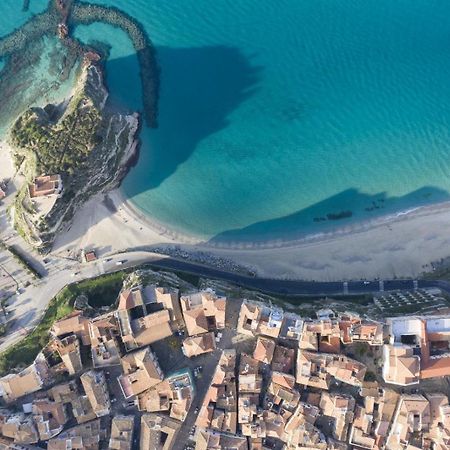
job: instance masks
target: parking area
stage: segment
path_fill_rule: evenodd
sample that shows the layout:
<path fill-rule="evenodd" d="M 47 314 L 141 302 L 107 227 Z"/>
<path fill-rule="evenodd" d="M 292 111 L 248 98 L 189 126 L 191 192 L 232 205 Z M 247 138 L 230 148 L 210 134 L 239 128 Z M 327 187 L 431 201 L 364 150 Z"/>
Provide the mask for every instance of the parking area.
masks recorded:
<path fill-rule="evenodd" d="M 374 297 L 374 304 L 380 309 L 384 315 L 397 314 L 405 314 L 419 312 L 423 313 L 432 312 L 440 308 L 448 307 L 449 303 L 447 299 L 443 297 L 441 291 L 438 289 L 419 289 L 421 290 L 409 291 L 403 291 L 387 293 Z"/>

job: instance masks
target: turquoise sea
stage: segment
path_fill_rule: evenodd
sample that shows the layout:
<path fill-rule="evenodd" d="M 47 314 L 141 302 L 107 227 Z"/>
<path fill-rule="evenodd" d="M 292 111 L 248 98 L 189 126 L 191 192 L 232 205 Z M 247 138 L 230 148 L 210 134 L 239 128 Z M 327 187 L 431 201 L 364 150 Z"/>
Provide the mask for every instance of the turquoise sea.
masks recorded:
<path fill-rule="evenodd" d="M 140 160 L 124 181 L 122 190 L 141 211 L 174 229 L 220 241 L 288 239 L 386 215 L 395 215 L 421 205 L 450 199 L 450 2 L 442 0 L 202 0 L 91 0 L 91 3 L 116 6 L 142 23 L 156 48 L 161 71 L 159 129 L 142 128 Z M 106 72 L 112 104 L 131 110 L 142 108 L 137 58 L 126 34 L 103 23 L 77 27 L 74 34 L 84 42 L 100 41 L 112 46 Z M 0 18 L 0 31 L 5 32 L 8 20 Z M 45 1 L 30 0 L 38 9 Z M 13 23 L 20 26 L 22 16 Z"/>

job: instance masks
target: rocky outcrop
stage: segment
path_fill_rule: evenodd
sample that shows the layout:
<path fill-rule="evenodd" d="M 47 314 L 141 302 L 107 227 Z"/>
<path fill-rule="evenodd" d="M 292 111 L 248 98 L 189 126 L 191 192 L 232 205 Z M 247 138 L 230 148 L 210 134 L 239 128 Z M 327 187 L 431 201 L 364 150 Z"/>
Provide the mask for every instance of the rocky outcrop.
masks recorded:
<path fill-rule="evenodd" d="M 56 198 L 50 210 L 43 212 L 37 205 L 40 200 L 31 198 L 27 183 L 21 190 L 17 196 L 14 208 L 14 219 L 16 227 L 38 248 L 45 249 L 50 247 L 57 232 L 70 223 L 75 211 L 94 194 L 107 191 L 119 185 L 137 151 L 137 142 L 136 138 L 139 126 L 139 114 L 123 114 L 109 110 L 106 105 L 108 93 L 104 85 L 102 68 L 95 64 L 89 63 L 84 66 L 72 96 L 63 106 L 48 105 L 44 108 L 33 108 L 27 111 L 16 121 L 11 130 L 11 143 L 16 152 L 15 161 L 23 161 L 21 169 L 30 184 L 38 176 L 45 174 L 57 174 L 61 176 L 63 187 L 62 193 Z"/>

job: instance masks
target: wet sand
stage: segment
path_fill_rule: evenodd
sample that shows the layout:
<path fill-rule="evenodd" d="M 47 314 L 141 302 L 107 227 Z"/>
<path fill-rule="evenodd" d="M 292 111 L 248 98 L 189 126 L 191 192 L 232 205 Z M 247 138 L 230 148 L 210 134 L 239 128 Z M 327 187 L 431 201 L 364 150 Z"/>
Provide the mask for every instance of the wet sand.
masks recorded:
<path fill-rule="evenodd" d="M 431 270 L 431 263 L 450 256 L 450 202 L 419 208 L 402 215 L 336 229 L 332 232 L 304 238 L 298 241 L 284 243 L 277 241 L 265 243 L 263 247 L 260 243 L 239 244 L 231 247 L 219 248 L 199 239 L 173 232 L 160 224 L 152 221 L 134 208 L 123 196 L 120 190 L 116 189 L 105 196 L 101 194 L 90 200 L 77 214 L 70 228 L 57 237 L 54 248 L 55 253 L 76 252 L 83 248 L 96 248 L 101 256 L 127 250 L 176 245 L 187 252 L 204 251 L 216 257 L 225 258 L 256 271 L 258 275 L 268 277 L 325 281 L 332 280 L 371 278 L 415 277 L 427 270 Z"/>

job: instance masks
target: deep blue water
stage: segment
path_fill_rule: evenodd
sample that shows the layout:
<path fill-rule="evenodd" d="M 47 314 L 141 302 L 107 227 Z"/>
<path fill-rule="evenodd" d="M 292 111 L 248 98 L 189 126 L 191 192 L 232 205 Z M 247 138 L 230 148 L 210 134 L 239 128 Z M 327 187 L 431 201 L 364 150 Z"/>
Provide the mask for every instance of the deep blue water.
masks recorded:
<path fill-rule="evenodd" d="M 161 89 L 159 127 L 156 131 L 143 128 L 140 161 L 124 181 L 123 190 L 136 206 L 152 217 L 176 229 L 210 238 L 249 239 L 287 238 L 411 209 L 415 206 L 448 199 L 450 182 L 450 2 L 445 0 L 244 0 L 90 0 L 95 3 L 117 6 L 140 20 L 155 45 L 161 70 Z M 123 32 L 104 24 L 77 27 L 76 36 L 85 41 L 100 40 L 113 46 L 107 68 L 107 80 L 113 102 L 130 110 L 142 108 L 137 61 L 130 42 Z M 319 222 L 313 219 L 351 210 L 352 218 Z"/>

